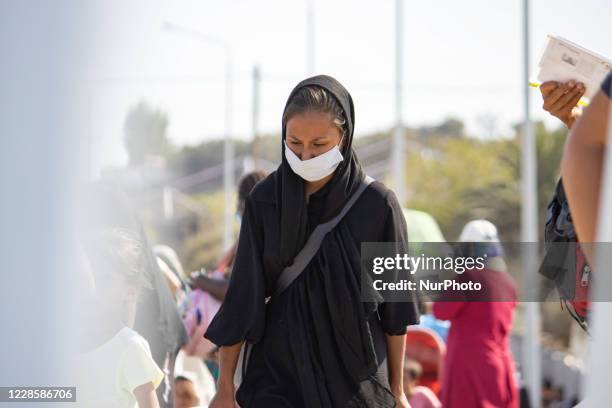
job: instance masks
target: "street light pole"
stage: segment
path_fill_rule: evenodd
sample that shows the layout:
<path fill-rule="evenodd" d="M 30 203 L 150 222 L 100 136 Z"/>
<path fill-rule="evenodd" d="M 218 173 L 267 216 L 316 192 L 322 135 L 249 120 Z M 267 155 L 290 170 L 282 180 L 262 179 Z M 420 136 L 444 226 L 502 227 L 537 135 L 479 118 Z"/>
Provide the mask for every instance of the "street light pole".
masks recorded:
<path fill-rule="evenodd" d="M 226 45 L 225 74 L 225 130 L 224 153 L 224 225 L 223 246 L 224 250 L 228 250 L 232 242 L 232 229 L 234 209 L 232 200 L 235 181 L 234 162 L 234 146 L 232 138 L 233 110 L 233 61 L 231 48 Z"/>
<path fill-rule="evenodd" d="M 259 141 L 258 137 L 259 129 L 259 114 L 260 92 L 260 88 L 261 74 L 260 69 L 258 65 L 253 68 L 253 91 L 252 114 L 252 148 L 251 153 L 253 158 L 254 168 L 259 170 Z"/>
<path fill-rule="evenodd" d="M 532 407 L 541 408 L 541 358 L 539 346 L 540 328 L 540 313 L 536 290 L 537 251 L 536 244 L 538 240 L 537 217 L 537 175 L 536 148 L 530 116 L 530 108 L 529 69 L 530 65 L 529 10 L 529 0 L 523 0 L 523 76 L 522 80 L 524 103 L 524 120 L 522 130 L 522 157 L 521 168 L 522 178 L 521 182 L 522 194 L 521 221 L 521 240 L 524 244 L 523 263 L 524 277 L 523 288 L 526 296 L 525 309 L 524 351 L 522 356 L 523 370 L 528 388 Z"/>
<path fill-rule="evenodd" d="M 403 62 L 403 0 L 396 0 L 396 8 L 395 12 L 396 16 L 395 39 L 396 46 L 395 55 L 395 111 L 395 126 L 393 134 L 392 151 L 392 163 L 394 186 L 395 193 L 401 206 L 405 205 L 405 181 L 403 164 L 404 152 L 404 133 L 402 116 L 403 104 L 402 78 Z"/>
<path fill-rule="evenodd" d="M 166 21 L 163 25 L 164 30 L 177 34 L 186 36 L 195 40 L 220 46 L 224 52 L 225 60 L 224 70 L 225 84 L 224 141 L 224 170 L 223 175 L 224 197 L 224 226 L 223 245 L 224 249 L 228 249 L 231 245 L 234 208 L 232 197 L 235 182 L 234 171 L 234 149 L 232 137 L 233 133 L 233 55 L 231 47 L 229 43 L 223 40 L 205 34 L 193 29 L 180 26 Z"/>

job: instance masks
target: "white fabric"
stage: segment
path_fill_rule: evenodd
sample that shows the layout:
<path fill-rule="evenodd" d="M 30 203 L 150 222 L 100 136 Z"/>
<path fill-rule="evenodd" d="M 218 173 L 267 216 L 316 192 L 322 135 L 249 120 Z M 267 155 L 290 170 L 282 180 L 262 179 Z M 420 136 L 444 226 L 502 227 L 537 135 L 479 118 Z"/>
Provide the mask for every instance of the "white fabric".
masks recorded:
<path fill-rule="evenodd" d="M 291 168 L 294 172 L 305 180 L 310 181 L 315 181 L 320 180 L 333 173 L 339 164 L 339 163 L 343 161 L 343 157 L 338 145 L 320 155 L 307 160 L 301 160 L 289 147 L 285 141 L 285 156 Z"/>
<path fill-rule="evenodd" d="M 95 408 L 99 407 L 136 408 L 137 404 L 133 391 L 137 386 L 152 382 L 155 389 L 165 376 L 152 358 L 148 342 L 134 330 L 124 327 L 107 342 L 95 349 L 81 355 L 78 363 L 79 373 L 76 398 L 78 406 Z"/>
<path fill-rule="evenodd" d="M 483 219 L 469 221 L 464 227 L 460 235 L 459 240 L 461 242 L 499 242 L 498 233 L 497 229 L 493 223 Z"/>

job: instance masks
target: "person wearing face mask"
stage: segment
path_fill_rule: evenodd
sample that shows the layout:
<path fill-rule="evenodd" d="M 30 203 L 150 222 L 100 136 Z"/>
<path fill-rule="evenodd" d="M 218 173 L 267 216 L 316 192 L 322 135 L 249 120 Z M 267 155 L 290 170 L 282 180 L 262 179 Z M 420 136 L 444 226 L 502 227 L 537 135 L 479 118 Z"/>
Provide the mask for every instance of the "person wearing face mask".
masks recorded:
<path fill-rule="evenodd" d="M 300 82 L 290 94 L 282 118 L 282 162 L 278 169 L 257 185 L 246 199 L 235 262 L 225 300 L 204 336 L 219 346 L 220 369 L 217 393 L 210 405 L 211 408 L 235 407 L 236 401 L 242 408 L 257 407 L 409 407 L 403 389 L 403 363 L 406 326 L 419 322 L 416 302 L 392 303 L 365 303 L 361 301 L 360 284 L 361 267 L 360 246 L 362 242 L 393 242 L 405 249 L 407 242 L 405 221 L 395 194 L 381 183 L 367 178 L 352 147 L 355 113 L 351 96 L 339 82 L 328 76 L 316 76 Z M 320 240 L 314 251 L 308 249 L 319 232 L 329 225 L 333 225 Z M 244 374 L 235 394 L 234 375 L 237 368 Z M 241 367 L 237 367 L 241 348 L 246 341 L 249 351 L 245 351 Z M 288 280 L 286 271 L 299 271 Z M 312 255 L 304 261 L 303 254 L 309 251 Z"/>

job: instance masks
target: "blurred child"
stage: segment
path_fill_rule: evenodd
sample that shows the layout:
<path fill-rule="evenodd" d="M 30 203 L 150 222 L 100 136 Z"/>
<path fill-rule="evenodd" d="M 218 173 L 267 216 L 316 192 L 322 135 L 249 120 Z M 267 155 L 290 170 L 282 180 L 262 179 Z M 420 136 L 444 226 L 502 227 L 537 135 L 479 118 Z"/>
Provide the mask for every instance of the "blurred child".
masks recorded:
<path fill-rule="evenodd" d="M 176 376 L 175 379 L 175 385 L 174 390 L 175 394 L 174 398 L 175 408 L 185 408 L 198 407 L 200 404 L 200 400 L 197 393 L 194 379 L 184 373 Z"/>
<path fill-rule="evenodd" d="M 84 245 L 87 267 L 90 277 L 90 288 L 85 294 L 81 314 L 84 331 L 81 341 L 82 353 L 79 360 L 79 379 L 77 400 L 80 406 L 93 407 L 158 408 L 159 404 L 155 390 L 162 380 L 164 375 L 152 358 L 148 342 L 131 327 L 134 321 L 137 300 L 141 287 L 145 285 L 143 261 L 144 257 L 143 245 L 137 234 L 125 229 L 90 229 L 85 235 Z"/>
<path fill-rule="evenodd" d="M 439 400 L 433 391 L 426 387 L 418 385 L 422 372 L 422 367 L 417 361 L 406 359 L 404 366 L 404 390 L 407 397 L 412 408 L 441 408 L 442 406 Z"/>

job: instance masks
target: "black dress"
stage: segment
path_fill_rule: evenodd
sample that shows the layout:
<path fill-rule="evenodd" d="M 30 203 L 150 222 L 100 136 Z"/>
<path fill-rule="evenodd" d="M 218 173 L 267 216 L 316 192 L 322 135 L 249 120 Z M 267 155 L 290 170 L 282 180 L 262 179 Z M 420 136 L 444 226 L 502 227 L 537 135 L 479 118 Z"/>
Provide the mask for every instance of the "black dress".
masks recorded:
<path fill-rule="evenodd" d="M 414 303 L 381 303 L 375 311 L 360 301 L 360 242 L 406 242 L 406 224 L 395 195 L 381 183 L 375 182 L 370 185 L 336 228 L 326 236 L 319 251 L 304 271 L 290 287 L 266 305 L 263 300 L 272 294 L 275 282 L 283 267 L 280 261 L 280 230 L 273 174 L 256 186 L 248 198 L 240 235 L 237 255 L 227 295 L 221 308 L 204 335 L 217 345 L 233 345 L 245 339 L 253 343 L 246 375 L 237 392 L 237 401 L 242 408 L 257 407 L 391 407 L 395 405 L 388 383 L 385 334 L 404 334 L 408 325 L 416 323 L 418 316 Z M 310 196 L 308 207 L 308 233 L 318 224 L 329 188 L 327 186 Z"/>

